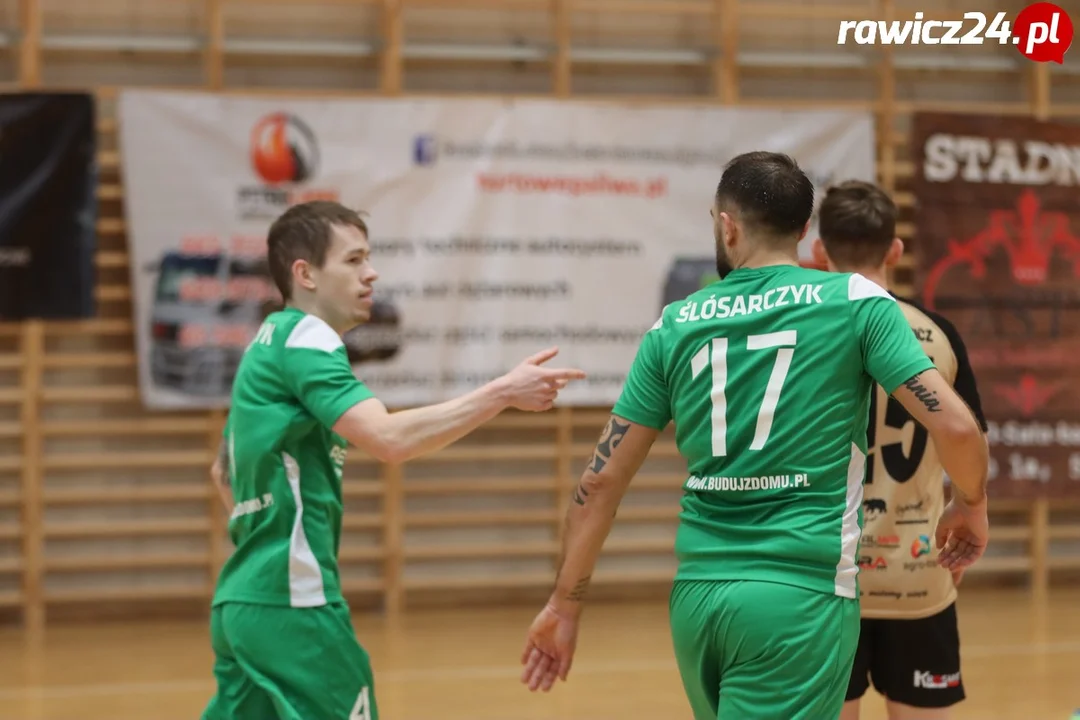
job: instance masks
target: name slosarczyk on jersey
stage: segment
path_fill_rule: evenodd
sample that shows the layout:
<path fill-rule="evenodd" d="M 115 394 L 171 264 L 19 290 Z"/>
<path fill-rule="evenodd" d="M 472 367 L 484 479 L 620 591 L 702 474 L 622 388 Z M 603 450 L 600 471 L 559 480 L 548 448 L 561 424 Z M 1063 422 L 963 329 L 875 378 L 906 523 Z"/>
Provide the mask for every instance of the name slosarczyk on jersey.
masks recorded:
<path fill-rule="evenodd" d="M 738 295 L 717 298 L 715 294 L 703 300 L 688 301 L 681 307 L 676 323 L 683 323 L 753 314 L 789 305 L 807 305 L 822 304 L 820 293 L 822 284 L 803 284 L 778 287 L 761 294 Z"/>

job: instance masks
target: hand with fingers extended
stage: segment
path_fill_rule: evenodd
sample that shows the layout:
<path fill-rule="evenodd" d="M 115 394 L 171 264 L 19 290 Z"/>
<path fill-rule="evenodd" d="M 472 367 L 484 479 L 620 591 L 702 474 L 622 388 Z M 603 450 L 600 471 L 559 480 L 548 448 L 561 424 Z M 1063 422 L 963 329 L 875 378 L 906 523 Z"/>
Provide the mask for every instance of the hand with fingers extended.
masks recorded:
<path fill-rule="evenodd" d="M 549 692 L 557 679 L 566 681 L 571 667 L 576 646 L 578 630 L 578 617 L 559 613 L 551 605 L 547 605 L 536 618 L 529 630 L 525 647 L 520 660 L 524 666 L 521 678 L 521 682 L 529 687 L 530 691 L 540 690 Z"/>
<path fill-rule="evenodd" d="M 975 563 L 985 552 L 989 538 L 989 526 L 987 510 L 987 502 L 985 497 L 976 502 L 969 502 L 955 496 L 948 504 L 938 522 L 935 534 L 936 545 L 940 551 L 938 561 L 939 565 L 953 572 L 954 580 L 959 580 L 963 570 Z"/>
<path fill-rule="evenodd" d="M 560 391 L 572 380 L 584 379 L 586 375 L 584 371 L 578 369 L 556 368 L 545 367 L 544 364 L 556 356 L 558 352 L 558 347 L 552 347 L 527 358 L 501 378 L 507 393 L 509 406 L 528 411 L 545 411 L 551 409 Z"/>

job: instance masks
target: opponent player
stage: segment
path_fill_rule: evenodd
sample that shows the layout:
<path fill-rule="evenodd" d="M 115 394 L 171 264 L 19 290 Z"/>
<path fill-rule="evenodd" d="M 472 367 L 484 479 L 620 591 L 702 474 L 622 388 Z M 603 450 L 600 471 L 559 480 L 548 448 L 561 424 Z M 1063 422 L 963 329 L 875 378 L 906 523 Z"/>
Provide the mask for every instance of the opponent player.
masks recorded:
<path fill-rule="evenodd" d="M 237 549 L 222 569 L 212 606 L 211 633 L 217 689 L 204 714 L 204 720 L 375 720 L 378 716 L 369 657 L 358 643 L 341 590 L 337 558 L 342 520 L 342 474 L 348 442 L 384 462 L 398 463 L 453 443 L 508 407 L 537 411 L 548 410 L 567 381 L 585 376 L 581 371 L 544 368 L 543 364 L 557 353 L 552 348 L 524 361 L 506 375 L 465 396 L 436 405 L 392 413 L 353 375 L 341 335 L 369 318 L 376 273 L 370 262 L 366 223 L 355 213 L 336 203 L 314 202 L 289 208 L 269 229 L 268 252 L 271 274 L 287 305 L 266 318 L 239 365 L 221 456 L 212 470 L 232 511 L 229 530 Z"/>
<path fill-rule="evenodd" d="M 937 528 L 938 562 L 951 569 L 967 567 L 983 553 L 988 536 L 984 495 L 989 453 L 974 416 L 921 349 L 894 298 L 862 275 L 831 273 L 798 267 L 797 245 L 808 229 L 814 200 L 812 183 L 790 157 L 758 151 L 734 158 L 725 169 L 712 208 L 718 256 L 735 268 L 722 280 L 668 306 L 642 341 L 623 391 L 568 508 L 563 555 L 553 594 L 530 628 L 523 656 L 522 682 L 547 690 L 570 670 L 585 593 L 620 500 L 660 432 L 673 420 L 678 447 L 689 465 L 675 550 L 680 563 L 670 600 L 671 628 L 680 674 L 696 720 L 827 720 L 840 715 L 859 634 L 857 563 L 869 404 L 874 382 L 882 385 L 932 434 L 957 492 Z"/>
<path fill-rule="evenodd" d="M 899 403 L 877 387 L 871 404 L 866 481 L 864 488 L 865 530 L 861 544 L 861 634 L 841 720 L 858 720 L 859 702 L 871 683 L 886 697 L 889 720 L 948 720 L 950 707 L 964 700 L 955 600 L 960 571 L 949 572 L 930 561 L 930 522 L 941 514 L 944 503 L 943 471 L 936 444 Z M 887 288 L 887 268 L 895 265 L 903 253 L 903 242 L 894 236 L 898 210 L 885 192 L 868 182 L 850 181 L 829 190 L 819 209 L 820 237 L 814 244 L 815 260 L 833 270 L 858 273 Z M 938 369 L 971 408 L 984 433 L 987 428 L 974 376 L 962 339 L 949 321 L 909 300 L 894 295 L 913 333 Z"/>

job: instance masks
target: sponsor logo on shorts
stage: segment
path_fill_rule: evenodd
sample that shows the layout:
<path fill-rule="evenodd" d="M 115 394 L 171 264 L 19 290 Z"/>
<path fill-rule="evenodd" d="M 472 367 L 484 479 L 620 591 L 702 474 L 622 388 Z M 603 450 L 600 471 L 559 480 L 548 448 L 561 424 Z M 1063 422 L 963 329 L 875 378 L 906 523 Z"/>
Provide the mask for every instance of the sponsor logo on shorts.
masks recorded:
<path fill-rule="evenodd" d="M 871 571 L 886 570 L 888 565 L 884 558 L 880 557 L 864 556 L 859 556 L 858 566 L 865 571 Z"/>
<path fill-rule="evenodd" d="M 914 687 L 925 689 L 943 689 L 959 687 L 961 675 L 959 672 L 952 674 L 934 674 L 927 672 L 915 670 L 914 673 Z"/>
<path fill-rule="evenodd" d="M 923 534 L 913 541 L 910 550 L 912 558 L 918 558 L 931 553 L 930 539 L 928 535 Z"/>
<path fill-rule="evenodd" d="M 928 596 L 928 591 L 923 590 L 919 591 L 907 592 L 905 596 L 907 598 L 924 598 Z"/>

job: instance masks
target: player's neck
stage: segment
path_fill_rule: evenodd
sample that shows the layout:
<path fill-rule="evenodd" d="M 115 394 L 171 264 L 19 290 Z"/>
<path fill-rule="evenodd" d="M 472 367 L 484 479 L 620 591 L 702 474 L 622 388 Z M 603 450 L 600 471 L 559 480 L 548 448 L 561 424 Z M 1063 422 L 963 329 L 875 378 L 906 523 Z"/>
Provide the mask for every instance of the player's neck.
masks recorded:
<path fill-rule="evenodd" d="M 743 262 L 737 267 L 748 269 L 757 269 L 774 266 L 799 266 L 798 258 L 789 252 L 781 250 L 765 249 L 764 248 L 754 252 Z"/>
<path fill-rule="evenodd" d="M 318 304 L 313 296 L 308 296 L 296 295 L 285 305 L 300 311 L 306 314 L 315 316 L 323 320 L 341 336 L 344 332 L 340 328 L 336 326 L 333 318 L 329 317 L 325 313 L 321 312 Z"/>

